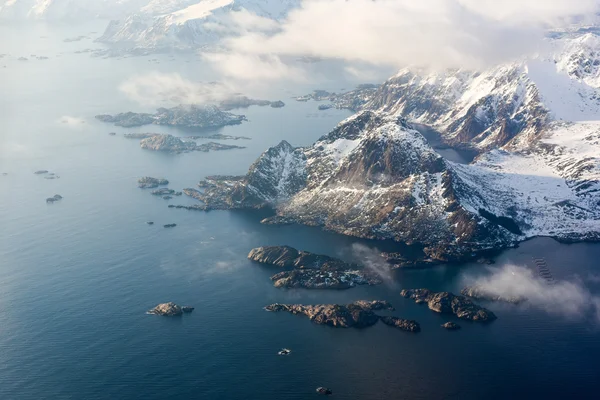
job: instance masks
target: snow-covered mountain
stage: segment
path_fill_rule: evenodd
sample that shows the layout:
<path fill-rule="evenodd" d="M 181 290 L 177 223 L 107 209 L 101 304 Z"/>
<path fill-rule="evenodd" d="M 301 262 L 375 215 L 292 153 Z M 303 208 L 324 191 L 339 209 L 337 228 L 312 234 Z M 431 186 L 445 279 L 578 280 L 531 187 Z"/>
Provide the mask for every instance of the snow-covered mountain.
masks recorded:
<path fill-rule="evenodd" d="M 157 50 L 168 48 L 173 49 L 192 49 L 215 43 L 225 34 L 231 34 L 229 19 L 232 11 L 249 11 L 258 16 L 275 20 L 282 18 L 292 9 L 299 6 L 300 0 L 155 0 L 139 12 L 122 19 L 111 21 L 104 33 L 98 40 L 105 43 L 118 44 L 140 49 Z"/>
<path fill-rule="evenodd" d="M 484 72 L 449 71 L 435 74 L 405 69 L 383 85 L 364 111 L 348 119 L 313 145 L 305 148 L 294 148 L 285 141 L 262 154 L 246 176 L 233 179 L 214 177 L 202 183 L 203 192 L 194 192 L 203 209 L 273 207 L 278 214 L 265 223 L 300 223 L 322 226 L 342 234 L 423 244 L 427 255 L 436 260 L 453 260 L 482 250 L 503 247 L 534 236 L 552 236 L 566 241 L 600 240 L 600 106 L 596 97 L 600 44 L 596 36 L 580 35 L 551 43 L 552 54 L 496 67 Z M 478 147 L 482 153 L 472 164 L 459 164 L 444 160 L 406 119 L 436 126 L 451 145 Z"/>
<path fill-rule="evenodd" d="M 596 120 L 600 111 L 600 38 L 592 33 L 549 41 L 550 53 L 476 72 L 457 70 L 431 73 L 418 69 L 405 68 L 382 86 L 367 108 L 386 112 L 408 118 L 412 121 L 433 126 L 441 132 L 448 143 L 457 146 L 467 146 L 488 150 L 507 145 L 514 148 L 526 147 L 542 133 L 552 120 L 575 121 Z"/>
<path fill-rule="evenodd" d="M 45 20 L 64 19 L 82 19 L 102 17 L 103 18 L 118 18 L 129 13 L 134 12 L 147 4 L 150 0 L 0 0 L 0 19 L 18 20 L 27 19 L 41 19 Z"/>

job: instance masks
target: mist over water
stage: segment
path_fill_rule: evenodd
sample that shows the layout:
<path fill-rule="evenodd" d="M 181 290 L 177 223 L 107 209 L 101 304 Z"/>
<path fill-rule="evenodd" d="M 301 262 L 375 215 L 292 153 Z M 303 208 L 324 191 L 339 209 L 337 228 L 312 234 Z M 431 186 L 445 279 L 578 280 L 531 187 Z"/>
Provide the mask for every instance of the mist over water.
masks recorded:
<path fill-rule="evenodd" d="M 287 102 L 283 109 L 259 108 L 232 111 L 247 114 L 248 123 L 222 129 L 219 133 L 251 137 L 243 150 L 172 155 L 142 151 L 137 141 L 123 139 L 122 133 L 151 131 L 185 135 L 173 128 L 153 126 L 125 130 L 94 120 L 96 114 L 129 111 L 153 111 L 154 105 L 142 105 L 119 89 L 124 81 L 154 71 L 175 72 L 188 81 L 207 82 L 219 79 L 195 56 L 159 56 L 118 59 L 93 58 L 73 51 L 95 46 L 89 42 L 63 43 L 62 39 L 90 31 L 101 31 L 101 27 L 52 27 L 42 24 L 18 31 L 23 43 L 2 42 L 11 57 L 2 60 L 0 90 L 11 95 L 0 99 L 0 193 L 0 399 L 266 399 L 309 399 L 317 386 L 329 386 L 340 399 L 421 398 L 499 399 L 520 398 L 593 397 L 600 347 L 596 325 L 586 304 L 597 301 L 599 246 L 591 244 L 561 245 L 547 238 L 530 241 L 500 255 L 493 270 L 478 264 L 386 272 L 380 254 L 390 244 L 365 241 L 303 226 L 269 226 L 260 224 L 262 212 L 194 212 L 167 209 L 168 202 L 136 187 L 136 178 L 147 175 L 168 178 L 172 189 L 191 187 L 210 174 L 243 174 L 262 151 L 284 139 L 295 145 L 309 145 L 350 113 L 343 110 L 317 111 L 317 102 L 298 103 L 289 98 L 318 88 L 313 86 L 273 87 L 263 98 Z M 382 275 L 385 285 L 340 291 L 278 290 L 268 278 L 278 270 L 248 262 L 246 256 L 253 246 L 284 245 L 358 262 Z M 361 299 L 385 299 L 397 307 L 393 315 L 420 321 L 422 333 L 408 335 L 380 324 L 365 330 L 334 329 L 314 325 L 300 316 L 264 312 L 263 306 L 275 302 L 300 303 L 346 303 Z M 471 324 L 440 315 L 399 296 L 400 289 L 421 287 L 459 292 L 468 276 L 473 282 L 503 291 L 516 290 L 530 293 L 532 307 L 482 303 L 498 314 L 498 320 L 488 325 Z M 546 257 L 562 291 L 548 293 L 529 272 L 532 257 Z M 166 300 L 197 307 L 193 314 L 177 319 L 146 316 L 145 311 Z M 439 325 L 451 319 L 464 326 L 460 332 L 445 332 Z M 34 53 L 47 55 L 49 59 L 18 63 L 17 57 Z M 45 168 L 61 178 L 49 180 L 32 172 Z M 334 81 L 326 89 L 350 88 L 353 82 Z M 61 193 L 63 200 L 48 206 L 45 198 Z M 293 349 L 292 357 L 276 356 L 282 346 Z M 172 200 L 171 204 L 194 204 L 186 197 Z M 519 274 L 519 285 L 512 284 L 511 271 Z M 161 228 L 167 223 L 176 223 L 174 230 Z M 159 64 L 148 62 L 149 57 L 161 59 Z"/>

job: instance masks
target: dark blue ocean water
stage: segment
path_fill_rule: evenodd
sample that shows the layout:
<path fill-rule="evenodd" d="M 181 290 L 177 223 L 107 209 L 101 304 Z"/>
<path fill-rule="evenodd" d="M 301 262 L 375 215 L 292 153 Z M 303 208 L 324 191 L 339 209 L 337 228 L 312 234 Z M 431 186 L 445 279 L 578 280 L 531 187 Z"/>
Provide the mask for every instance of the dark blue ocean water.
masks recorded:
<path fill-rule="evenodd" d="M 192 212 L 167 209 L 167 202 L 135 187 L 138 176 L 166 176 L 174 189 L 192 186 L 206 174 L 242 174 L 263 149 L 285 138 L 295 145 L 309 144 L 349 114 L 343 111 L 316 112 L 316 103 L 296 103 L 284 96 L 306 92 L 309 87 L 273 88 L 272 98 L 281 98 L 289 105 L 282 109 L 254 108 L 244 111 L 250 121 L 242 126 L 225 128 L 222 133 L 252 137 L 247 149 L 224 152 L 165 155 L 140 150 L 137 142 L 107 135 L 108 131 L 126 132 L 94 121 L 93 114 L 141 109 L 117 90 L 124 79 L 152 70 L 176 71 L 191 79 L 213 79 L 199 62 L 148 63 L 147 58 L 97 59 L 70 53 L 93 43 L 61 43 L 65 37 L 76 36 L 69 27 L 53 28 L 38 26 L 35 31 L 20 32 L 31 40 L 18 44 L 2 42 L 5 68 L 0 71 L 0 175 L 0 220 L 0 399 L 305 399 L 314 397 L 315 386 L 330 386 L 338 399 L 424 399 L 595 398 L 599 383 L 600 329 L 592 316 L 567 318 L 531 308 L 489 304 L 500 319 L 489 325 L 462 323 L 462 331 L 446 332 L 438 326 L 448 319 L 399 297 L 400 288 L 427 287 L 438 290 L 458 290 L 464 274 L 487 274 L 491 271 L 478 264 L 399 272 L 385 285 L 338 292 L 275 289 L 268 280 L 273 270 L 247 262 L 246 255 L 254 246 L 284 244 L 348 259 L 354 258 L 353 243 L 375 248 L 379 245 L 300 226 L 269 227 L 259 224 L 262 214 L 247 212 Z M 261 308 L 272 302 L 343 303 L 359 299 L 389 299 L 396 307 L 395 315 L 419 320 L 423 331 L 418 335 L 407 334 L 379 325 L 363 330 L 339 330 L 314 325 L 302 317 L 264 312 Z M 509 263 L 527 265 L 533 256 L 546 256 L 557 280 L 578 278 L 589 291 L 600 293 L 596 278 L 600 246 L 589 244 L 561 245 L 549 239 L 536 239 L 499 255 L 495 269 Z M 146 310 L 166 300 L 196 306 L 195 312 L 182 318 L 161 318 L 144 314 Z M 45 168 L 60 175 L 60 180 L 46 180 L 32 172 Z M 16 62 L 16 57 L 29 54 L 48 55 L 51 59 Z M 83 119 L 84 124 L 64 124 L 58 121 L 65 115 Z M 65 198 L 50 206 L 44 199 L 59 192 Z M 282 346 L 294 349 L 290 358 L 275 355 Z M 174 230 L 161 228 L 165 223 L 178 223 Z M 154 131 L 181 133 L 164 128 L 150 127 Z"/>

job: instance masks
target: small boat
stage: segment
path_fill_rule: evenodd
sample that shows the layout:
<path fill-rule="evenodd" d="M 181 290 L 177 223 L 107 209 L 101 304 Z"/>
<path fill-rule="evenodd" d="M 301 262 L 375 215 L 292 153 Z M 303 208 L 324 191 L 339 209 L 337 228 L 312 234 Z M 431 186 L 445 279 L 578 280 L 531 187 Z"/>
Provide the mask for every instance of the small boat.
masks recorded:
<path fill-rule="evenodd" d="M 316 390 L 317 393 L 321 395 L 332 395 L 332 391 L 330 389 L 323 387 L 318 387 Z"/>
<path fill-rule="evenodd" d="M 291 354 L 291 350 L 286 348 L 281 349 L 278 353 L 278 355 L 285 356 L 289 355 Z"/>

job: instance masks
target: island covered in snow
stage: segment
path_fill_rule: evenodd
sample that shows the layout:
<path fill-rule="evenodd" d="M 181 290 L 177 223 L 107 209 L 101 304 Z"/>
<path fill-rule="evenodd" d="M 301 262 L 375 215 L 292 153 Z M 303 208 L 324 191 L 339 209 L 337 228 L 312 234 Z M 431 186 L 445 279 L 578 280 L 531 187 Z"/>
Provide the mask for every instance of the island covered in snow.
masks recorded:
<path fill-rule="evenodd" d="M 600 39 L 596 34 L 575 32 L 550 43 L 556 48 L 552 54 L 498 66 L 484 71 L 458 71 L 432 72 L 415 69 L 404 69 L 379 87 L 360 113 L 345 120 L 311 146 L 295 147 L 284 141 L 264 152 L 243 177 L 207 179 L 186 193 L 199 200 L 198 205 L 186 208 L 203 210 L 270 208 L 276 213 L 263 223 L 295 223 L 319 226 L 342 234 L 373 239 L 388 239 L 423 247 L 422 260 L 413 261 L 414 266 L 474 259 L 487 252 L 512 246 L 531 237 L 548 236 L 567 242 L 600 240 L 600 64 Z M 432 126 L 439 131 L 445 143 L 452 148 L 470 147 L 479 154 L 471 163 L 464 164 L 444 159 L 410 121 Z"/>

